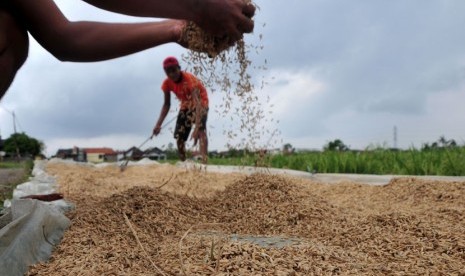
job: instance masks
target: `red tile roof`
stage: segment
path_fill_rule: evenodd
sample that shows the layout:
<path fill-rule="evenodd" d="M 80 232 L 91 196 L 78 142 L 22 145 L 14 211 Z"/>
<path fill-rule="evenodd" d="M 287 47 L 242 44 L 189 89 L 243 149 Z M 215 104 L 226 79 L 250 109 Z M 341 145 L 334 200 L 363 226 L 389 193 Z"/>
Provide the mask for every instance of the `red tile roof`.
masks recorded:
<path fill-rule="evenodd" d="M 91 153 L 91 154 L 94 153 L 111 155 L 112 154 L 116 154 L 116 153 L 113 149 L 109 148 L 87 148 L 83 150 L 88 154 Z"/>

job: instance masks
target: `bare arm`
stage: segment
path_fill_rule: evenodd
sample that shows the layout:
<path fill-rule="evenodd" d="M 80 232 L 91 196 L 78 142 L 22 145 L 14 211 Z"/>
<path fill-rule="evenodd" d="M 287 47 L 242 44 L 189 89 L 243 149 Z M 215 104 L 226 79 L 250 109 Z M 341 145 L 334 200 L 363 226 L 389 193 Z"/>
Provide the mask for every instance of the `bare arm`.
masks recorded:
<path fill-rule="evenodd" d="M 169 20 L 160 22 L 144 23 L 122 23 L 78 22 L 70 22 L 61 12 L 52 0 L 12 0 L 16 9 L 22 14 L 29 32 L 46 49 L 60 60 L 75 61 L 99 61 L 127 55 L 166 43 L 177 41 L 182 27 L 183 21 Z"/>
<path fill-rule="evenodd" d="M 193 21 L 206 31 L 214 35 L 222 36 L 226 35 L 230 37 L 232 41 L 240 39 L 243 33 L 249 33 L 253 31 L 254 24 L 251 19 L 255 12 L 255 8 L 252 4 L 248 4 L 243 0 L 130 0 L 83 0 L 90 4 L 103 9 L 123 14 L 138 16 L 169 18 L 187 20 Z M 10 0 L 15 7 L 19 10 L 36 39 L 41 40 L 44 45 L 50 35 L 45 35 L 47 27 L 53 29 L 51 32 L 56 35 L 63 35 L 63 32 L 68 30 L 63 26 L 70 23 L 63 15 L 52 0 Z M 153 47 L 162 43 L 177 41 L 171 38 L 161 37 L 156 42 L 150 41 L 143 41 Z M 91 28 L 95 28 L 94 24 L 90 26 L 86 23 L 81 26 L 80 30 L 87 31 Z M 140 45 L 131 51 L 146 47 Z M 151 31 L 158 35 L 160 30 Z M 115 34 L 113 30 L 108 32 Z"/>
<path fill-rule="evenodd" d="M 171 101 L 170 91 L 164 91 L 164 103 L 161 110 L 158 121 L 157 122 L 153 130 L 153 134 L 156 135 L 157 135 L 160 133 L 162 124 L 166 117 L 170 109 L 170 99 Z"/>
<path fill-rule="evenodd" d="M 233 38 L 239 38 L 244 32 L 248 33 L 253 31 L 253 23 L 250 19 L 255 14 L 255 7 L 243 0 L 144 0 L 83 0 L 90 4 L 100 8 L 120 13 L 136 16 L 156 17 L 180 19 L 193 21 L 207 31 L 215 35 L 227 35 Z"/>

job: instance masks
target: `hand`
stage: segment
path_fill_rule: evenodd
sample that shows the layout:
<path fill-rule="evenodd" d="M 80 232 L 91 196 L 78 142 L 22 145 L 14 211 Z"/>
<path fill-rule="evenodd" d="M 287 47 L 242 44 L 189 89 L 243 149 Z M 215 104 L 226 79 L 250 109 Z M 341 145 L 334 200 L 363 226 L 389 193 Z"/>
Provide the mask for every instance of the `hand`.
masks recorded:
<path fill-rule="evenodd" d="M 157 126 L 154 127 L 153 131 L 153 135 L 156 136 L 160 133 L 161 129 L 161 127 L 157 125 Z"/>
<path fill-rule="evenodd" d="M 198 8 L 199 14 L 197 18 L 194 22 L 206 31 L 216 36 L 221 37 L 228 36 L 232 42 L 234 42 L 242 38 L 243 33 L 251 33 L 254 28 L 254 23 L 252 19 L 255 13 L 255 7 L 254 5 L 243 0 L 204 0 L 199 2 Z"/>
<path fill-rule="evenodd" d="M 191 136 L 191 140 L 194 140 L 194 146 L 196 146 L 199 139 L 199 129 L 196 127 L 193 132 Z"/>

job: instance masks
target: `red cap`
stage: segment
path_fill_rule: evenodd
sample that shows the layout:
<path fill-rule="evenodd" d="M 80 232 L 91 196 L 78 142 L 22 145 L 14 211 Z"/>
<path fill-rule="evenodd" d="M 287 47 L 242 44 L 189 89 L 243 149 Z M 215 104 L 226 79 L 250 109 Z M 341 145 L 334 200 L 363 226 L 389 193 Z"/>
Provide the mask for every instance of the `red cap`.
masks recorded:
<path fill-rule="evenodd" d="M 170 56 L 171 57 L 167 57 L 163 62 L 163 68 L 165 68 L 173 66 L 179 66 L 179 64 L 178 60 L 174 57 Z"/>

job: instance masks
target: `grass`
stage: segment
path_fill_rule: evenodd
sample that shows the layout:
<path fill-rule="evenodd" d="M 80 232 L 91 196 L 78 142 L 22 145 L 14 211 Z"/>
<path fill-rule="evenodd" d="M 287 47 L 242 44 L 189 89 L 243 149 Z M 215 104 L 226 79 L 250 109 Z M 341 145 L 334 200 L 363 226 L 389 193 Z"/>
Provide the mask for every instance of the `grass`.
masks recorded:
<path fill-rule="evenodd" d="M 266 156 L 264 160 L 258 162 L 258 158 L 252 155 L 239 158 L 209 158 L 209 164 L 226 165 L 253 166 L 261 163 L 269 167 L 290 169 L 303 171 L 323 173 L 375 174 L 380 175 L 388 174 L 403 175 L 431 175 L 454 176 L 465 176 L 465 147 L 454 147 L 456 148 L 424 150 L 411 149 L 403 151 L 393 151 L 386 149 L 378 149 L 367 151 L 347 151 L 341 152 L 335 151 L 296 153 L 289 155 L 280 155 Z"/>
<path fill-rule="evenodd" d="M 9 161 L 7 162 L 0 162 L 0 169 L 6 169 L 19 168 L 23 168 L 24 164 L 19 162 L 13 162 Z"/>
<path fill-rule="evenodd" d="M 0 210 L 4 209 L 3 208 L 3 204 L 6 199 L 11 199 L 12 197 L 13 191 L 17 185 L 25 182 L 31 174 L 33 167 L 33 160 L 26 160 L 28 161 L 16 162 L 0 162 L 0 170 L 5 169 L 13 169 L 22 170 L 20 176 L 11 181 L 7 181 L 0 179 Z"/>

